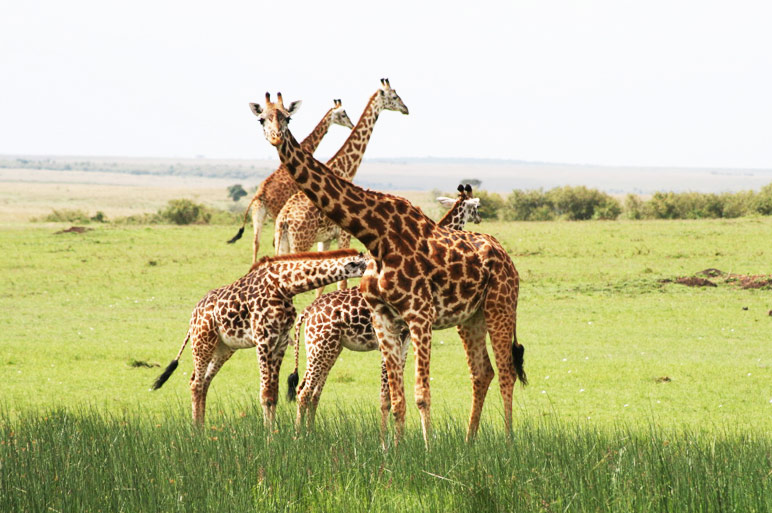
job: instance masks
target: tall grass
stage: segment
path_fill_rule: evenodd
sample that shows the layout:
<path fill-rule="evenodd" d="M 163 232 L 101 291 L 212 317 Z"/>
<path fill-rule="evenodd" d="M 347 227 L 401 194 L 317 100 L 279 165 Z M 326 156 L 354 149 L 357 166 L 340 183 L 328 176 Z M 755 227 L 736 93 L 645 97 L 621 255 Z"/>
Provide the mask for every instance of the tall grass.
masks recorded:
<path fill-rule="evenodd" d="M 430 452 L 424 451 L 419 429 L 409 430 L 403 444 L 384 453 L 380 448 L 377 419 L 348 410 L 321 417 L 314 432 L 296 437 L 289 414 L 280 415 L 275 433 L 264 430 L 258 409 L 248 408 L 226 415 L 221 423 L 199 430 L 190 426 L 187 418 L 176 414 L 161 422 L 134 414 L 116 415 L 95 410 L 53 410 L 46 413 L 29 412 L 15 419 L 0 413 L 0 511 L 481 511 L 717 511 L 763 512 L 772 510 L 772 440 L 766 436 L 742 434 L 725 428 L 719 435 L 686 430 L 663 430 L 654 426 L 599 428 L 547 420 L 520 423 L 511 442 L 504 434 L 485 425 L 473 446 L 464 443 L 461 424 L 438 425 Z"/>

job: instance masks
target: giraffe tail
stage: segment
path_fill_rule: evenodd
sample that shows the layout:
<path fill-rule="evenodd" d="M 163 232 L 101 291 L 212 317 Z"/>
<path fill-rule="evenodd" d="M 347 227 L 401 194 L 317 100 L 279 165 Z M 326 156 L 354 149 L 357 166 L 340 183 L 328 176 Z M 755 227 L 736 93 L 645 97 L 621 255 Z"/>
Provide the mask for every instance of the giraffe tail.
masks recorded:
<path fill-rule="evenodd" d="M 241 226 L 237 233 L 234 237 L 227 241 L 228 244 L 232 244 L 241 238 L 244 232 L 248 217 L 252 206 L 254 202 L 259 200 L 259 190 L 254 196 L 246 208 Z"/>
<path fill-rule="evenodd" d="M 297 388 L 299 381 L 298 367 L 299 355 L 299 337 L 300 329 L 304 321 L 306 312 L 304 310 L 298 317 L 294 326 L 294 351 L 295 365 L 293 373 L 290 374 L 287 381 L 288 387 L 287 397 L 290 402 L 295 401 L 297 393 Z"/>
<path fill-rule="evenodd" d="M 522 386 L 528 385 L 527 377 L 523 367 L 524 361 L 524 346 L 517 342 L 516 334 L 515 334 L 512 345 L 512 353 L 515 372 Z"/>
<path fill-rule="evenodd" d="M 182 353 L 190 338 L 190 330 L 188 333 L 176 357 L 158 377 L 151 386 L 151 390 L 157 390 L 166 382 L 177 367 Z"/>

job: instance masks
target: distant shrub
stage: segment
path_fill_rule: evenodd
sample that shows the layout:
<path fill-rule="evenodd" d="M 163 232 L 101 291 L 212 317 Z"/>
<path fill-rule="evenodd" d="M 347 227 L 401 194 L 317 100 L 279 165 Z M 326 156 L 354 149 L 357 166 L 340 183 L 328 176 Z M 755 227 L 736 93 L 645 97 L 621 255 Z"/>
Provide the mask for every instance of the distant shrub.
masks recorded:
<path fill-rule="evenodd" d="M 752 207 L 754 212 L 763 215 L 772 215 L 772 183 L 770 183 L 761 189 L 761 190 L 756 196 Z"/>
<path fill-rule="evenodd" d="M 757 195 L 754 191 L 743 191 L 735 193 L 724 193 L 719 196 L 722 203 L 722 217 L 727 218 L 735 218 L 749 215 L 755 212 L 754 208 Z"/>
<path fill-rule="evenodd" d="M 524 221 L 533 220 L 548 220 L 553 219 L 552 208 L 543 190 L 513 190 L 507 198 L 504 206 L 503 215 L 504 219 Z"/>
<path fill-rule="evenodd" d="M 547 200 L 553 207 L 555 213 L 558 218 L 570 220 L 609 219 L 616 219 L 621 211 L 621 207 L 616 199 L 607 194 L 596 189 L 589 189 L 584 186 L 565 186 L 552 189 L 546 193 Z"/>
<path fill-rule="evenodd" d="M 501 195 L 483 190 L 473 191 L 474 196 L 480 199 L 478 211 L 482 219 L 498 219 L 505 202 Z"/>
<path fill-rule="evenodd" d="M 645 218 L 645 206 L 643 201 L 636 194 L 628 194 L 625 199 L 624 208 L 625 217 L 629 219 L 637 220 Z"/>
<path fill-rule="evenodd" d="M 42 220 L 46 222 L 56 222 L 85 223 L 89 223 L 91 219 L 87 212 L 77 209 L 63 209 L 59 210 L 55 209 L 51 213 L 44 217 Z"/>
<path fill-rule="evenodd" d="M 207 224 L 210 222 L 212 215 L 209 209 L 204 205 L 195 203 L 187 199 L 177 199 L 175 200 L 170 200 L 166 208 L 159 211 L 160 217 L 164 220 L 178 225 L 199 224 Z"/>
<path fill-rule="evenodd" d="M 531 221 L 559 219 L 574 220 L 587 220 L 592 219 L 609 220 L 618 218 L 622 210 L 620 203 L 613 197 L 601 191 L 581 186 L 565 186 L 554 188 L 546 192 L 542 190 L 514 190 L 507 198 L 503 211 L 503 217 L 508 220 L 527 220 Z"/>

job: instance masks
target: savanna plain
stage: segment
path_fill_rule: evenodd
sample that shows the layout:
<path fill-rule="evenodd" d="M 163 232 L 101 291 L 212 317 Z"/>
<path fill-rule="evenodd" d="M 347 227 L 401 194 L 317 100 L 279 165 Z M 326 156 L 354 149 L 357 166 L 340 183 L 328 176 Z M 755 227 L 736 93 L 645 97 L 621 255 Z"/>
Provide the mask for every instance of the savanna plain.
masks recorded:
<path fill-rule="evenodd" d="M 187 347 L 177 371 L 160 391 L 149 392 L 150 384 L 180 348 L 193 306 L 209 290 L 237 279 L 250 268 L 249 240 L 227 245 L 238 225 L 195 226 L 90 224 L 86 233 L 58 233 L 70 224 L 25 221 L 17 209 L 0 222 L 0 384 L 0 511 L 709 511 L 772 512 L 772 296 L 768 287 L 743 289 L 741 276 L 772 275 L 772 217 L 686 221 L 486 222 L 468 228 L 497 236 L 509 252 L 522 278 L 517 327 L 530 385 L 516 388 L 514 430 L 510 439 L 504 431 L 497 381 L 489 389 L 479 436 L 472 445 L 463 440 L 472 393 L 463 348 L 454 329 L 433 333 L 431 376 L 434 435 L 429 451 L 424 450 L 416 409 L 409 406 L 407 436 L 399 446 L 381 450 L 378 428 L 379 354 L 344 352 L 328 378 L 313 433 L 295 434 L 294 405 L 284 399 L 287 375 L 293 370 L 291 347 L 284 359 L 278 421 L 271 432 L 264 429 L 258 400 L 259 370 L 253 351 L 238 351 L 212 382 L 204 430 L 191 427 L 188 382 L 193 359 Z M 716 286 L 692 287 L 674 281 L 714 268 L 728 274 L 709 278 Z M 272 229 L 267 225 L 262 238 L 262 254 L 271 250 Z M 295 298 L 299 311 L 312 301 L 313 292 Z M 407 360 L 406 391 L 412 390 L 412 362 Z"/>

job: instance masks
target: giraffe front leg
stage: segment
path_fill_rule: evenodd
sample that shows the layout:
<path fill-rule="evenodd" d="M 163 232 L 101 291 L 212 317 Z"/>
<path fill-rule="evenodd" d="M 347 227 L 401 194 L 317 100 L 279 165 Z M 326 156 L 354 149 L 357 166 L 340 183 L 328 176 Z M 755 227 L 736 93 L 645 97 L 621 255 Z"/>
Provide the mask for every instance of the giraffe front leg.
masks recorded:
<path fill-rule="evenodd" d="M 395 446 L 399 443 L 404 431 L 405 415 L 406 411 L 403 376 L 403 366 L 401 362 L 400 328 L 397 324 L 397 317 L 386 305 L 377 305 L 372 311 L 372 323 L 377 337 L 382 358 L 382 362 L 388 386 L 388 396 L 391 402 L 391 408 L 395 421 Z M 382 421 L 381 439 L 385 446 L 386 432 L 386 422 Z M 381 397 L 386 397 L 384 392 Z"/>
<path fill-rule="evenodd" d="M 275 404 L 272 400 L 271 387 L 271 353 L 267 342 L 262 341 L 256 345 L 257 358 L 260 370 L 260 403 L 263 411 L 264 427 L 270 432 L 273 426 Z"/>
<path fill-rule="evenodd" d="M 415 359 L 415 385 L 414 394 L 415 402 L 421 416 L 422 430 L 426 448 L 428 449 L 431 437 L 431 423 L 430 410 L 431 404 L 430 381 L 430 362 L 431 352 L 432 322 L 428 319 L 419 317 L 419 315 L 410 315 L 405 318 L 408 325 L 413 346 Z"/>
<path fill-rule="evenodd" d="M 385 451 L 386 447 L 386 442 L 385 435 L 388 423 L 388 417 L 391 406 L 391 402 L 389 388 L 389 381 L 384 358 L 382 356 L 381 361 L 381 386 L 380 390 L 381 410 L 381 444 Z M 403 330 L 400 336 L 401 340 L 401 372 L 404 376 L 404 371 L 408 348 L 410 344 L 410 336 L 409 331 Z"/>

